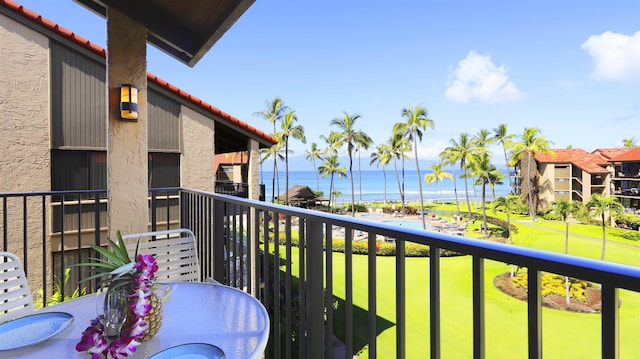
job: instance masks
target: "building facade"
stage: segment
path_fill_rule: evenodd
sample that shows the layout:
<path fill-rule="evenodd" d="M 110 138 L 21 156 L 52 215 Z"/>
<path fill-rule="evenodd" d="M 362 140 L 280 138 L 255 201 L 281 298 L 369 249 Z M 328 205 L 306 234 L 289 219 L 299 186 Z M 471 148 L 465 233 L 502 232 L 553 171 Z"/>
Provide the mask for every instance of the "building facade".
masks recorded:
<path fill-rule="evenodd" d="M 0 129 L 5 143 L 0 152 L 0 192 L 4 193 L 107 189 L 107 94 L 105 49 L 11 1 L 0 1 Z M 248 183 L 247 197 L 259 198 L 258 177 L 259 149 L 273 145 L 276 141 L 270 136 L 152 74 L 147 74 L 148 162 L 148 182 L 150 188 L 181 187 L 213 192 L 215 188 L 215 154 L 243 151 L 248 155 L 246 179 Z M 0 224 L 10 243 L 6 246 L 16 252 L 33 250 L 31 268 L 37 271 L 42 264 L 42 250 L 38 248 L 23 248 L 22 238 L 46 238 L 52 262 L 64 246 L 60 239 L 63 231 L 67 234 L 77 233 L 85 248 L 94 243 L 95 234 L 85 230 L 95 223 L 94 219 L 81 217 L 73 228 L 60 228 L 61 216 L 66 216 L 63 199 L 52 197 L 45 202 L 4 199 L 1 215 L 12 214 Z M 101 237 L 106 237 L 106 197 L 101 200 Z M 47 213 L 47 233 L 35 233 L 42 225 L 42 213 Z M 78 198 L 77 211 L 82 212 L 85 205 L 83 198 Z M 166 215 L 164 221 L 171 226 L 172 216 Z M 168 202 L 176 200 L 168 195 L 163 199 Z M 20 213 L 30 213 L 22 219 Z"/>

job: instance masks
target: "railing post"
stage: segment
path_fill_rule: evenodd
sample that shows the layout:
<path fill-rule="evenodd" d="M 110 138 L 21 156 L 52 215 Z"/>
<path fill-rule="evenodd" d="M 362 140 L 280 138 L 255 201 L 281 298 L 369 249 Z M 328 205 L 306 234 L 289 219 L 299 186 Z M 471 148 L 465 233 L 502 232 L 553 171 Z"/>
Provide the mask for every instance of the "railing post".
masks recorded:
<path fill-rule="evenodd" d="M 484 258 L 473 256 L 472 264 L 473 266 L 473 328 L 473 357 L 476 359 L 480 359 L 485 358 L 485 319 L 484 286 Z"/>
<path fill-rule="evenodd" d="M 535 268 L 529 267 L 528 270 L 528 294 L 527 298 L 528 314 L 528 345 L 529 359 L 540 358 L 542 357 L 542 344 L 541 293 L 541 272 Z"/>
<path fill-rule="evenodd" d="M 441 355 L 440 330 L 440 248 L 434 245 L 430 245 L 429 257 L 430 270 L 429 272 L 430 294 L 430 359 L 439 359 Z"/>
<path fill-rule="evenodd" d="M 224 221 L 225 215 L 225 202 L 218 200 L 214 200 L 214 231 L 213 242 L 211 246 L 212 250 L 212 258 L 213 278 L 220 283 L 224 283 L 225 279 L 224 251 L 225 233 L 225 225 Z"/>
<path fill-rule="evenodd" d="M 307 301 L 309 308 L 309 317 L 307 323 L 307 358 L 317 358 L 323 353 L 325 340 L 323 326 L 324 316 L 323 255 L 323 243 L 322 239 L 323 229 L 323 224 L 315 219 L 308 222 L 308 238 L 307 245 L 308 247 L 307 282 L 309 290 L 309 295 Z"/>
<path fill-rule="evenodd" d="M 602 318 L 602 327 L 601 331 L 602 335 L 602 358 L 606 358 L 615 359 L 619 358 L 619 332 L 618 289 L 613 285 L 609 285 L 603 284 L 601 289 L 602 295 L 602 310 L 601 314 Z"/>

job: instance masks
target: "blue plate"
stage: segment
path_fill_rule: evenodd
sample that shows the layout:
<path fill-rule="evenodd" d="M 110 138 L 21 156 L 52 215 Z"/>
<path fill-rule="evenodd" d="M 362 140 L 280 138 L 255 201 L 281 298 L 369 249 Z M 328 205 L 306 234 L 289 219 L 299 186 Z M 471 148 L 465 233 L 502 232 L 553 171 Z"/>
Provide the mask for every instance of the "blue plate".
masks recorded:
<path fill-rule="evenodd" d="M 67 313 L 61 312 L 49 312 L 45 313 L 39 313 L 19 318 L 0 324 L 0 350 L 7 350 L 14 349 L 38 343 L 55 336 L 67 329 L 73 323 L 73 316 Z"/>
<path fill-rule="evenodd" d="M 223 351 L 218 347 L 214 345 L 203 343 L 192 343 L 188 344 L 184 344 L 169 348 L 158 353 L 148 359 L 166 359 L 170 358 L 181 359 L 225 359 L 226 357 Z"/>

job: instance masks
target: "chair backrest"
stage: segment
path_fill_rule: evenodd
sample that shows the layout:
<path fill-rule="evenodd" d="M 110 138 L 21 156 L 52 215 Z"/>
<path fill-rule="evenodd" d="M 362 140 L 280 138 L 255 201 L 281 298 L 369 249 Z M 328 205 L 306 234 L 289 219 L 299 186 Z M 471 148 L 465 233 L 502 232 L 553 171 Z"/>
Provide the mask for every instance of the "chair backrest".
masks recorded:
<path fill-rule="evenodd" d="M 0 252 L 0 323 L 34 313 L 34 309 L 33 300 L 21 262 L 18 257 L 11 253 L 7 252 Z"/>
<path fill-rule="evenodd" d="M 195 236 L 192 231 L 185 229 L 176 229 L 172 230 L 167 230 L 123 235 L 122 237 L 126 244 L 130 256 L 133 257 L 137 243 L 139 242 L 139 254 L 150 254 L 154 256 L 158 265 L 158 270 L 155 275 L 158 282 L 200 281 L 200 266 L 197 253 Z"/>

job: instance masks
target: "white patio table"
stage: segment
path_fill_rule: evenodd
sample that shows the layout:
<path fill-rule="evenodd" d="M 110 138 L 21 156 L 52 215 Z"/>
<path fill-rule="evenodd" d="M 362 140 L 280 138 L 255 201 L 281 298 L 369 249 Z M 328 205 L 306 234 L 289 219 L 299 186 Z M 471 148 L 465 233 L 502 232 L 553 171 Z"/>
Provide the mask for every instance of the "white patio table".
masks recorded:
<path fill-rule="evenodd" d="M 153 338 L 141 344 L 131 358 L 147 358 L 167 348 L 188 343 L 208 343 L 223 349 L 227 359 L 240 358 L 261 358 L 265 350 L 269 334 L 269 317 L 264 307 L 257 299 L 242 291 L 218 284 L 206 283 L 185 283 L 170 283 L 171 290 L 163 307 L 163 317 L 161 329 Z M 0 352 L 1 358 L 90 358 L 91 354 L 76 351 L 75 346 L 79 341 L 82 333 L 89 324 L 90 320 L 96 317 L 96 295 L 88 295 L 45 308 L 36 312 L 65 312 L 73 315 L 74 321 L 68 329 L 57 336 L 31 346 Z"/>

